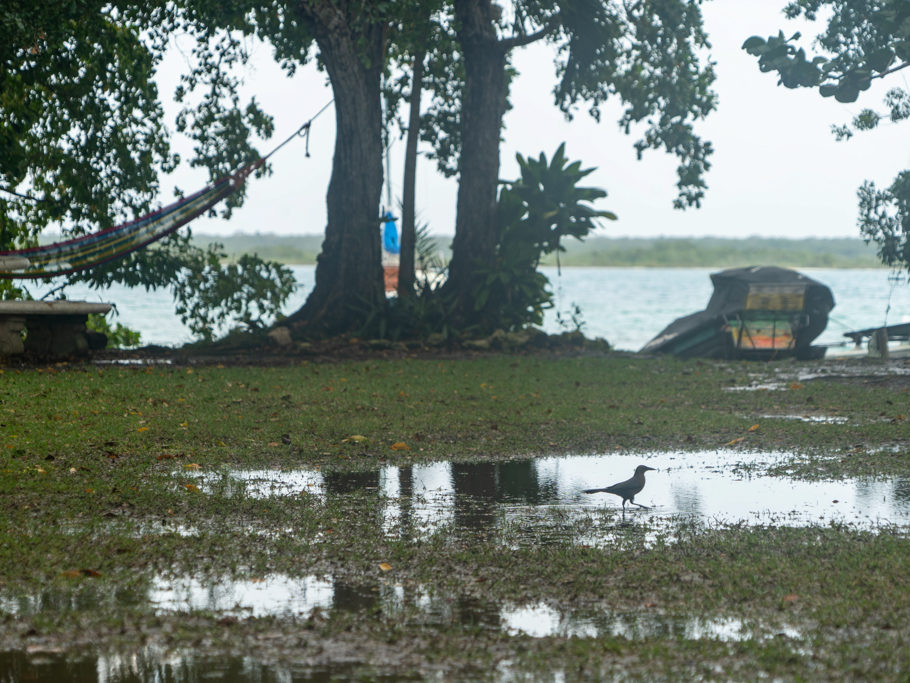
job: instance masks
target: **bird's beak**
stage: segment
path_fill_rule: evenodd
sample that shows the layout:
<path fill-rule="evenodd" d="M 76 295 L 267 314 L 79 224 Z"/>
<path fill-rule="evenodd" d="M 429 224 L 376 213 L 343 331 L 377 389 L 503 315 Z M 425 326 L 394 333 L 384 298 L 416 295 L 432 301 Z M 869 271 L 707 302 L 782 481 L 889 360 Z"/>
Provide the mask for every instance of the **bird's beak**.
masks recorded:
<path fill-rule="evenodd" d="M 657 468 L 650 467 L 646 466 L 646 469 L 650 471 L 657 471 Z"/>

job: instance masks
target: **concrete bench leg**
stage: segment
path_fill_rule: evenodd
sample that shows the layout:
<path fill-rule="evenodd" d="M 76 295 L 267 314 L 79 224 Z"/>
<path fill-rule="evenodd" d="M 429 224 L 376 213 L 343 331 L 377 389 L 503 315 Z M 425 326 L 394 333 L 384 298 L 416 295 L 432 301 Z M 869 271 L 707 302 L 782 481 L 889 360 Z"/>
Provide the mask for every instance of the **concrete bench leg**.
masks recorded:
<path fill-rule="evenodd" d="M 42 358 L 62 358 L 74 356 L 86 356 L 89 351 L 85 323 L 88 317 L 84 315 L 74 315 L 70 316 L 55 316 L 51 319 L 47 316 L 28 318 L 25 345 L 26 352 L 30 355 Z"/>
<path fill-rule="evenodd" d="M 24 317 L 12 316 L 4 316 L 0 321 L 0 356 L 4 356 L 21 355 L 25 349 L 22 336 L 22 332 L 26 322 Z"/>

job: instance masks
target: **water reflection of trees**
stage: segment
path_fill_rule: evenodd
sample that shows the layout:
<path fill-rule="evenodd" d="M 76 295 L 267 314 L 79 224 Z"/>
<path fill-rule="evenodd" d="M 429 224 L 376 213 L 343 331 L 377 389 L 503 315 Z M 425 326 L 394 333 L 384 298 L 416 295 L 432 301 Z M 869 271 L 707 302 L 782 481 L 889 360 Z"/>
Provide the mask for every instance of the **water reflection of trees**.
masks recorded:
<path fill-rule="evenodd" d="M 99 681 L 166 681 L 170 683 L 190 683 L 209 679 L 271 681 L 298 680 L 297 675 L 305 674 L 305 680 L 315 680 L 320 672 L 307 667 L 297 671 L 290 667 L 261 663 L 249 657 L 201 657 L 190 654 L 178 655 L 171 653 L 166 656 L 152 648 L 145 647 L 140 650 L 96 656 L 43 653 L 35 657 L 21 651 L 0 652 L 0 672 L 4 673 L 3 681 L 77 681 L 88 683 Z"/>
<path fill-rule="evenodd" d="M 452 463 L 450 471 L 452 486 L 454 493 L 454 519 L 457 530 L 467 529 L 479 532 L 491 529 L 497 496 L 497 488 L 496 484 L 497 472 L 495 464 L 476 464 Z"/>
<path fill-rule="evenodd" d="M 695 484 L 687 485 L 671 485 L 671 492 L 675 508 L 679 513 L 694 516 L 701 516 L 703 507 L 702 499 L 699 486 Z"/>
<path fill-rule="evenodd" d="M 905 507 L 910 506 L 910 478 L 902 477 L 898 477 L 893 481 L 892 486 L 893 494 L 895 501 L 899 503 L 901 507 Z"/>
<path fill-rule="evenodd" d="M 383 513 L 380 498 L 380 470 L 375 470 L 352 472 L 328 472 L 324 474 L 324 486 L 327 503 L 331 506 L 338 504 L 350 505 L 351 501 L 347 500 L 348 494 L 355 493 L 366 494 L 366 500 L 357 502 L 358 531 L 377 539 L 381 538 L 383 533 L 382 525 Z M 352 579 L 335 576 L 333 580 L 333 592 L 332 609 L 357 612 L 375 612 L 379 607 L 379 581 L 376 575 L 366 574 Z"/>
<path fill-rule="evenodd" d="M 892 515 L 900 510 L 910 508 L 910 478 L 904 477 L 897 477 L 888 482 L 884 482 L 867 479 L 861 479 L 856 482 L 856 501 L 862 508 L 872 508 L 884 504 L 887 508 L 883 514 Z M 890 502 L 886 493 L 890 488 L 891 498 Z"/>
<path fill-rule="evenodd" d="M 380 475 L 379 470 L 368 470 L 370 471 L 346 472 L 328 472 L 324 474 L 324 484 L 327 497 L 342 495 L 358 491 L 374 490 L 378 496 L 379 491 Z"/>

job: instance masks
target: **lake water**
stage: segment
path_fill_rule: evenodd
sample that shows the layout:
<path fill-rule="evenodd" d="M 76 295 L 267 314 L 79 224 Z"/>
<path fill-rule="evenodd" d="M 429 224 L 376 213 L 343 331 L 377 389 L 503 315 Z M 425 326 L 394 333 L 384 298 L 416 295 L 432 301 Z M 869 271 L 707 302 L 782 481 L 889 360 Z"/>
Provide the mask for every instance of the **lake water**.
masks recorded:
<path fill-rule="evenodd" d="M 606 338 L 616 349 L 636 351 L 677 317 L 703 309 L 713 290 L 709 275 L 719 268 L 563 268 L 560 275 L 555 267 L 540 269 L 551 281 L 555 307 L 546 313 L 543 328 L 550 333 L 572 329 L 571 314 L 576 305 L 580 308 L 586 336 Z M 910 287 L 905 278 L 896 284 L 889 281 L 889 271 L 885 269 L 807 269 L 800 271 L 829 286 L 834 294 L 836 305 L 829 318 L 828 327 L 815 343 L 830 345 L 843 344 L 845 331 L 910 321 Z M 166 291 L 149 292 L 118 286 L 105 290 L 91 290 L 81 285 L 67 289 L 67 298 L 116 303 L 121 323 L 140 332 L 143 344 L 179 345 L 192 339 L 192 335 L 176 316 L 170 294 Z M 294 312 L 303 304 L 314 284 L 315 265 L 291 266 L 299 286 L 285 306 L 284 313 Z M 36 299 L 51 286 L 33 290 Z"/>

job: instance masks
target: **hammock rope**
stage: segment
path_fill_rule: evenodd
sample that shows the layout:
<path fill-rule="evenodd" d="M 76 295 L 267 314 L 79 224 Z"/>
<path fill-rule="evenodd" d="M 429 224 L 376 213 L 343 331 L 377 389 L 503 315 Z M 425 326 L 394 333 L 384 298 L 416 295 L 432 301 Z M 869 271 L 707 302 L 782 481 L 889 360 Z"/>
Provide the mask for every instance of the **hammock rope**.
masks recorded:
<path fill-rule="evenodd" d="M 264 156 L 219 179 L 197 192 L 132 221 L 97 232 L 56 243 L 12 251 L 0 251 L 0 279 L 27 279 L 50 278 L 90 268 L 127 255 L 163 238 L 201 215 L 242 187 L 248 176 L 265 163 L 267 159 L 297 136 L 305 136 L 307 143 L 307 157 L 311 122 L 329 107 L 331 100 L 309 120 Z"/>

